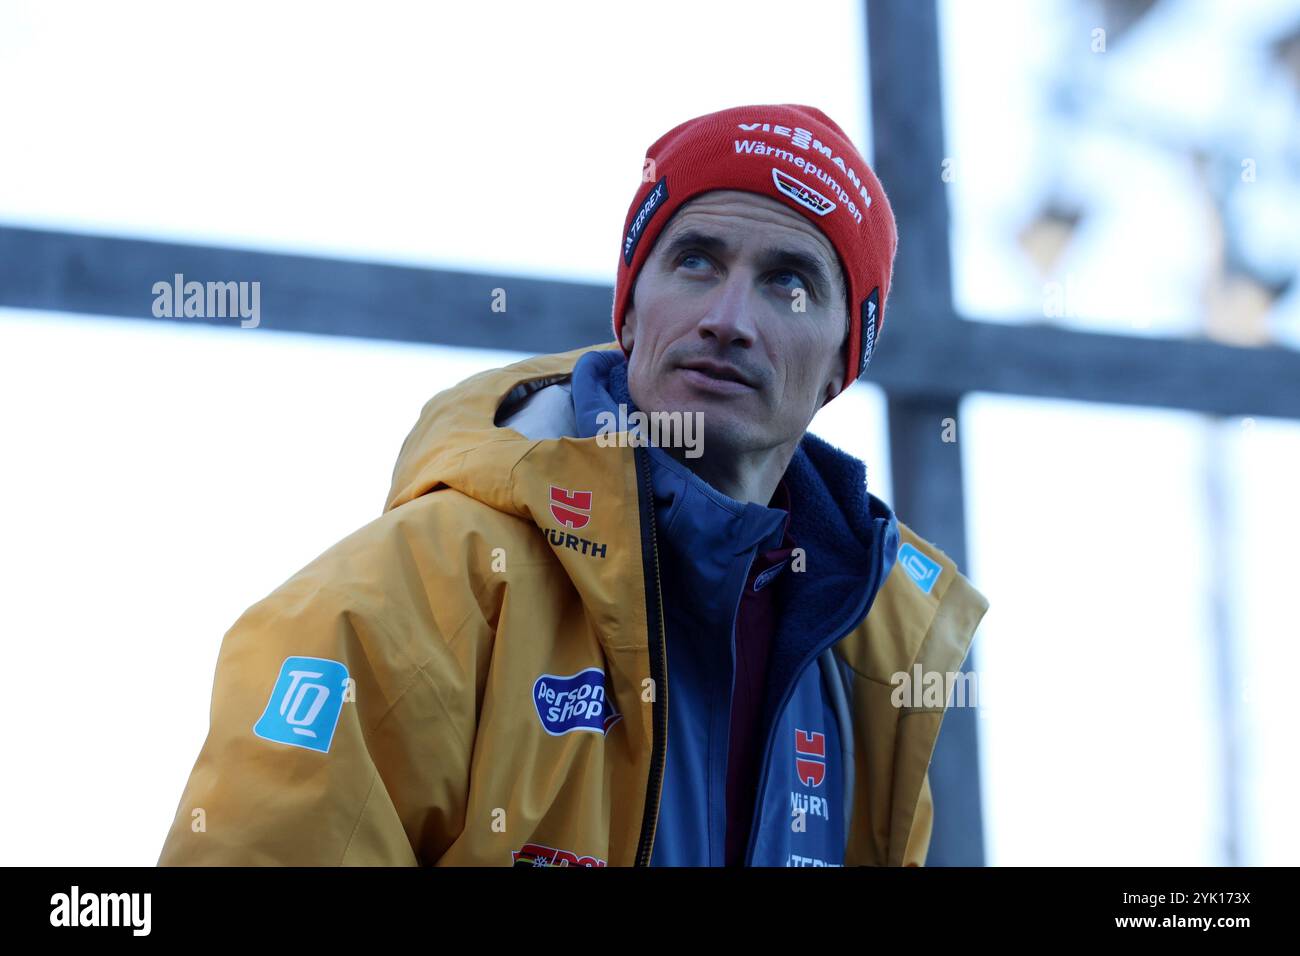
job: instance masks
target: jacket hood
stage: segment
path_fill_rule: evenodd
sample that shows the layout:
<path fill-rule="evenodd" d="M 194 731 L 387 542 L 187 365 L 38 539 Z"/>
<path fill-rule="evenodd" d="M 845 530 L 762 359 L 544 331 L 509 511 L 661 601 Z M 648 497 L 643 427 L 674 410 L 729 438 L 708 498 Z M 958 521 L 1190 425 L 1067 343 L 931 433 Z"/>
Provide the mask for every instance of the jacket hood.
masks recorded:
<path fill-rule="evenodd" d="M 425 404 L 415 426 L 405 439 L 395 464 L 385 512 L 446 485 L 501 511 L 527 518 L 530 510 L 512 494 L 511 481 L 515 467 L 540 441 L 499 423 L 537 390 L 568 378 L 580 355 L 595 349 L 619 350 L 615 342 L 527 359 L 502 368 L 482 371 L 437 394 Z M 582 441 L 575 437 L 558 437 L 557 441 Z"/>
<path fill-rule="evenodd" d="M 612 342 L 534 358 L 477 374 L 430 398 L 399 453 L 385 510 L 393 510 L 440 489 L 450 489 L 495 512 L 531 523 L 546 537 L 539 542 L 559 560 L 608 654 L 644 654 L 648 646 L 645 582 L 629 573 L 629 567 L 640 567 L 639 489 L 632 447 L 605 447 L 595 440 L 577 437 L 567 384 L 580 355 L 596 349 L 618 349 Z M 491 551 L 504 533 L 492 532 L 490 519 L 468 547 Z"/>

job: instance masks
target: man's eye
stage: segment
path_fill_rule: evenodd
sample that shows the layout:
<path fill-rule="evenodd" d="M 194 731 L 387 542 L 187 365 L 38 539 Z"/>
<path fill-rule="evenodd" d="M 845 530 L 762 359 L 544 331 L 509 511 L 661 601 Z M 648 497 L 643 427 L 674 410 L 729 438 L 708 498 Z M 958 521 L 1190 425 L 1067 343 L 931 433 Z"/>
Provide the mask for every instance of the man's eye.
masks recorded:
<path fill-rule="evenodd" d="M 772 275 L 777 278 L 785 276 L 792 277 L 802 284 L 805 290 L 810 293 L 812 290 L 810 285 L 803 275 L 797 272 L 790 270 L 780 270 Z"/>
<path fill-rule="evenodd" d="M 693 253 L 687 253 L 681 257 L 678 264 L 685 265 L 690 260 L 694 259 L 703 262 L 705 261 L 703 256 Z"/>

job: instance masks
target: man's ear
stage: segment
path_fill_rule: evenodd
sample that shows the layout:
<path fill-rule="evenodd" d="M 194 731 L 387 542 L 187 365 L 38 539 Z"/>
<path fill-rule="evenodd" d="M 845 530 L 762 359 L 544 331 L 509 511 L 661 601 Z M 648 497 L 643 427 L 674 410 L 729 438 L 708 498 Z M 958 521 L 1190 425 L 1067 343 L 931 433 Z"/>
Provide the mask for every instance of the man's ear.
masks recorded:
<path fill-rule="evenodd" d="M 824 395 L 823 400 L 819 408 L 823 407 L 838 395 L 842 391 L 844 375 L 842 369 L 836 373 L 828 383 Z"/>
<path fill-rule="evenodd" d="M 636 319 L 635 308 L 629 305 L 624 314 L 624 318 L 621 330 L 620 340 L 624 349 L 631 353 L 634 343 Z"/>
<path fill-rule="evenodd" d="M 819 409 L 825 405 L 842 391 L 845 374 L 845 369 L 847 360 L 844 347 L 837 354 L 834 371 L 827 383 Z"/>

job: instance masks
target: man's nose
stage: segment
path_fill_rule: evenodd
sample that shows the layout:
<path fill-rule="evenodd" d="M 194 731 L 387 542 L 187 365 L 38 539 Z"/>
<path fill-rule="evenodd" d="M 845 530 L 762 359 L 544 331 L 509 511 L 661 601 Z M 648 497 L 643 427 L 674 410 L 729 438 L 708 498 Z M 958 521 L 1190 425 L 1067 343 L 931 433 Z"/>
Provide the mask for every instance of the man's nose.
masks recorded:
<path fill-rule="evenodd" d="M 711 333 L 724 346 L 737 342 L 746 346 L 753 343 L 756 333 L 755 317 L 756 313 L 752 277 L 746 271 L 737 269 L 731 271 L 715 291 L 708 308 L 697 324 L 700 334 Z"/>

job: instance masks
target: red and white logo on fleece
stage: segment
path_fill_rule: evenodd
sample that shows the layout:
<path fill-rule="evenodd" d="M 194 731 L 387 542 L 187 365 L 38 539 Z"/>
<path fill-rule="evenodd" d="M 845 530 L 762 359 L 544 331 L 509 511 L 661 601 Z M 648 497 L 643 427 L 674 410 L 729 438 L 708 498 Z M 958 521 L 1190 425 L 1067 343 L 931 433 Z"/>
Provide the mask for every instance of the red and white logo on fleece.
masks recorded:
<path fill-rule="evenodd" d="M 812 732 L 795 729 L 795 753 L 796 775 L 800 782 L 811 787 L 819 787 L 825 778 L 826 768 L 826 749 L 825 734 L 818 732 Z"/>
<path fill-rule="evenodd" d="M 565 526 L 575 529 L 581 529 L 590 522 L 593 495 L 591 491 L 573 491 L 552 485 L 550 485 L 550 510 L 556 521 Z"/>

